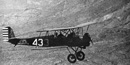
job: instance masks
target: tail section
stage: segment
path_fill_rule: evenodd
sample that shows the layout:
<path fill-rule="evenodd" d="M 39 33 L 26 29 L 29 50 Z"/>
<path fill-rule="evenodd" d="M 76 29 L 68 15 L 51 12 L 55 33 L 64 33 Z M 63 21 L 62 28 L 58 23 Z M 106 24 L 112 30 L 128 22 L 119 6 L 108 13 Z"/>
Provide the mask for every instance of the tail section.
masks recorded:
<path fill-rule="evenodd" d="M 3 41 L 9 41 L 9 39 L 14 38 L 15 38 L 15 35 L 12 28 L 10 27 L 4 27 L 3 30 L 3 39 L 4 37 Z"/>

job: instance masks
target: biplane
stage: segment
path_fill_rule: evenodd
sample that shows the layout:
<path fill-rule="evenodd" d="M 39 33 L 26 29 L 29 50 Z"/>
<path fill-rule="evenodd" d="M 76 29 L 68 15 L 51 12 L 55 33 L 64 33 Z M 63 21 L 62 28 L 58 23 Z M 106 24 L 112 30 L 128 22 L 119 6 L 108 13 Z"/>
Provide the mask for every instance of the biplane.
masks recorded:
<path fill-rule="evenodd" d="M 67 58 L 70 63 L 75 63 L 77 59 L 78 60 L 81 61 L 85 59 L 85 55 L 83 51 L 82 50 L 82 49 L 86 49 L 86 47 L 90 45 L 90 41 L 91 43 L 92 41 L 88 33 L 83 34 L 83 27 L 87 25 L 93 24 L 93 22 L 91 23 L 90 21 L 90 23 L 79 25 L 74 27 L 60 28 L 48 28 L 47 30 L 47 28 L 41 31 L 37 31 L 39 34 L 40 35 L 36 37 L 26 38 L 19 38 L 15 37 L 15 35 L 12 28 L 10 27 L 4 27 L 3 30 L 3 36 L 4 40 L 2 41 L 6 41 L 12 43 L 10 44 L 14 44 L 14 46 L 19 45 L 27 45 L 32 46 L 47 47 L 51 47 L 66 46 L 66 47 L 69 52 L 69 54 Z M 45 35 L 43 35 L 45 36 L 41 35 L 44 31 Z M 75 53 L 70 52 L 72 51 Z"/>

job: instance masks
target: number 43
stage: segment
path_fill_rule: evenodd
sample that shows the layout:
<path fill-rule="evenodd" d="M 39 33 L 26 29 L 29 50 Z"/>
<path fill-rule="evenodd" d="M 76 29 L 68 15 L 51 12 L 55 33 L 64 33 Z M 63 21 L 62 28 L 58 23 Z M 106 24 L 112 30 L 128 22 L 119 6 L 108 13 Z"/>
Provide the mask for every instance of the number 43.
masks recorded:
<path fill-rule="evenodd" d="M 33 43 L 31 44 L 38 46 L 43 46 L 43 39 L 35 39 Z M 41 43 L 38 43 L 39 42 Z"/>

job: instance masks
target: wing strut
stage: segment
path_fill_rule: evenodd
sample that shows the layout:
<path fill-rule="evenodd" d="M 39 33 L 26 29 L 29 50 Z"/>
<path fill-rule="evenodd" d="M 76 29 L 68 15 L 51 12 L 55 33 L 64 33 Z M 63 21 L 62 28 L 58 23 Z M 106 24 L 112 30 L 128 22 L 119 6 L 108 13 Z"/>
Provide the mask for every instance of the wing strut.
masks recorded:
<path fill-rule="evenodd" d="M 87 30 L 88 32 L 89 26 L 88 24 Z"/>

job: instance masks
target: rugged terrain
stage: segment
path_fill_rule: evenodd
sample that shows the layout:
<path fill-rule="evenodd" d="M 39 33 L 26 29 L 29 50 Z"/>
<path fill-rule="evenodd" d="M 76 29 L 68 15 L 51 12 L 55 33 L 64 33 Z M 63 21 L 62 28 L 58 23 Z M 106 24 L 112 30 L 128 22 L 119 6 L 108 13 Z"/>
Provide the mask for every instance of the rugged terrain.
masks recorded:
<path fill-rule="evenodd" d="M 85 52 L 86 56 L 84 61 L 79 61 L 73 64 L 69 63 L 66 58 L 69 53 L 65 48 L 61 49 L 41 50 L 30 50 L 38 47 L 19 46 L 13 47 L 10 43 L 2 41 L 2 35 L 0 35 L 0 65 L 130 65 L 130 4 L 130 0 L 16 0 L 0 0 L 0 34 L 2 34 L 2 27 L 9 26 L 13 28 L 16 35 L 17 36 L 23 36 L 30 37 L 37 36 L 36 30 L 42 30 L 43 28 L 64 27 L 75 26 L 81 24 L 83 24 L 89 22 L 97 22 L 96 24 L 90 25 L 90 26 L 87 32 L 89 32 L 94 42 L 94 45 L 87 48 L 88 49 L 82 50 Z M 87 27 L 84 27 L 84 32 L 86 32 Z M 39 48 L 42 49 L 47 49 L 45 48 Z"/>

